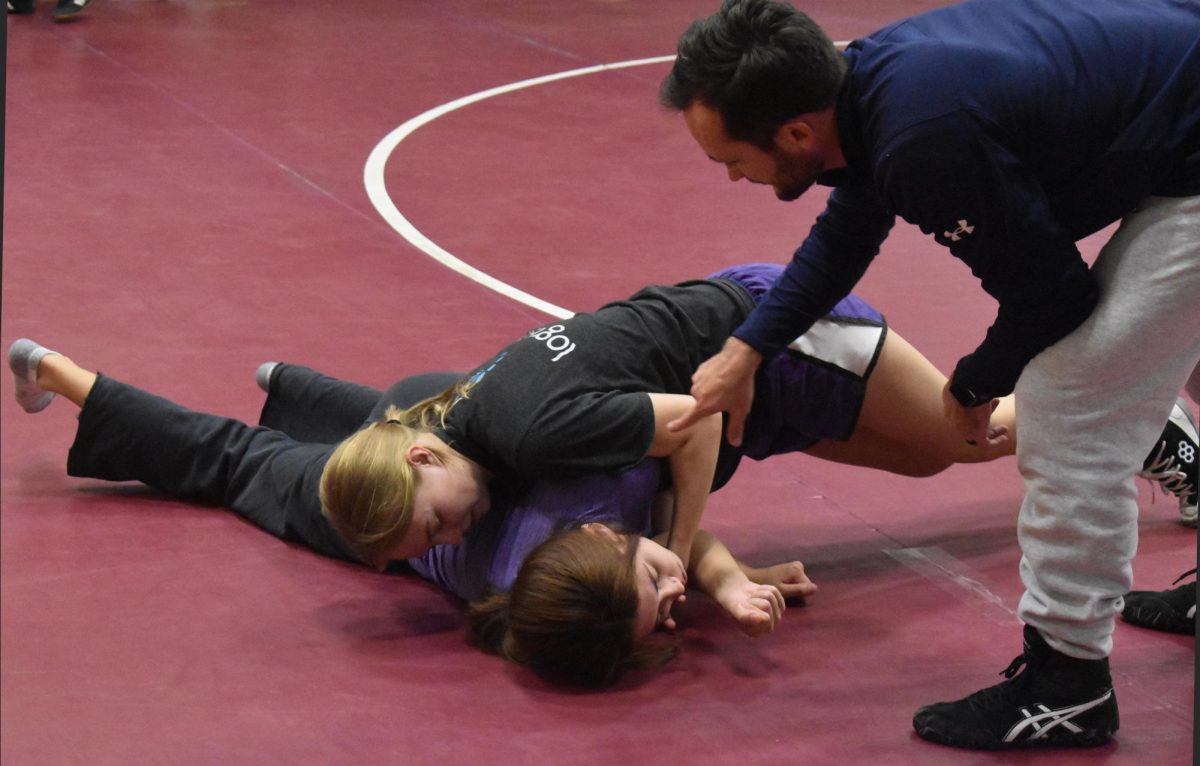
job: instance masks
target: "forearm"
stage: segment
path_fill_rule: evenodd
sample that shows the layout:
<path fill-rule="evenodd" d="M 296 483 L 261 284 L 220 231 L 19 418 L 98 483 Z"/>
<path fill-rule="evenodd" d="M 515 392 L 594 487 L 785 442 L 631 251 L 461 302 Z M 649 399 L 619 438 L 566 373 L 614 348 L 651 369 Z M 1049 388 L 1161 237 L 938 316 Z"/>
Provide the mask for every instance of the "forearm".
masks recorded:
<path fill-rule="evenodd" d="M 894 216 L 880 205 L 869 187 L 838 187 L 830 196 L 827 207 L 768 294 L 733 335 L 765 356 L 771 355 L 805 332 L 853 288 L 877 253 L 893 224 Z"/>
<path fill-rule="evenodd" d="M 698 529 L 693 537 L 688 571 L 689 585 L 696 587 L 714 599 L 719 588 L 732 580 L 747 580 L 754 583 L 778 585 L 764 570 L 751 566 L 736 558 L 715 535 L 704 529 Z M 656 498 L 652 512 L 653 519 L 652 528 L 656 533 L 655 540 L 665 545 L 673 515 L 674 497 L 670 491 L 660 493 Z"/>
<path fill-rule="evenodd" d="M 671 472 L 675 502 L 673 515 L 667 546 L 687 563 L 707 502 L 716 465 L 721 433 L 721 420 L 719 413 L 707 417 L 690 428 L 690 437 L 687 442 L 668 457 Z"/>
<path fill-rule="evenodd" d="M 693 539 L 691 551 L 691 563 L 689 567 L 689 585 L 693 585 L 718 602 L 721 589 L 731 582 L 738 582 L 751 579 L 737 560 L 720 540 L 706 530 L 698 529 Z"/>
<path fill-rule="evenodd" d="M 667 546 L 687 564 L 692 544 L 705 509 L 718 456 L 722 425 L 719 412 L 706 416 L 682 431 L 670 432 L 665 423 L 679 415 L 693 403 L 691 397 L 679 395 L 651 394 L 656 420 L 656 435 L 648 455 L 654 457 L 666 457 L 670 468 L 674 501 L 674 514 L 671 524 Z"/>
<path fill-rule="evenodd" d="M 699 530 L 693 543 L 692 554 L 694 562 L 690 570 L 689 582 L 695 584 L 727 612 L 737 623 L 741 631 L 750 636 L 758 636 L 771 631 L 781 618 L 785 609 L 784 596 L 778 587 L 772 584 L 758 584 L 747 577 L 739 563 L 717 538 L 704 530 Z"/>
<path fill-rule="evenodd" d="M 1003 297 L 997 319 L 976 351 L 958 361 L 952 377 L 957 386 L 988 397 L 998 397 L 1011 393 L 1025 365 L 1037 354 L 1077 328 L 1090 314 L 1098 299 L 1098 288 L 1090 271 L 1081 262 L 1077 268 L 1070 268 L 1056 281 L 1047 277 L 1041 285 L 1031 287 L 1016 295 Z"/>
<path fill-rule="evenodd" d="M 739 559 L 735 559 L 740 570 L 747 578 L 753 582 L 762 583 L 766 582 L 762 570 L 745 563 Z"/>

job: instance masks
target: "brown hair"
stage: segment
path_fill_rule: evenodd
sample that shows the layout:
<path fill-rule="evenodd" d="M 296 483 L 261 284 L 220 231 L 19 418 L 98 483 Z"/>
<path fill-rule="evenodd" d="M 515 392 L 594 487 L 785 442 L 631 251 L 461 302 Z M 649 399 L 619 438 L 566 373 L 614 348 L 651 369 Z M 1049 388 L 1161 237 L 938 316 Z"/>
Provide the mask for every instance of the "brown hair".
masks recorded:
<path fill-rule="evenodd" d="M 324 467 L 320 482 L 320 500 L 323 513 L 353 550 L 368 564 L 378 565 L 404 536 L 411 521 L 413 496 L 416 480 L 415 473 L 404 454 L 421 434 L 437 426 L 443 426 L 450 409 L 469 394 L 470 381 L 461 381 L 436 396 L 426 399 L 407 409 L 389 406 L 385 412 L 385 419 L 367 426 L 342 442 L 334 451 Z"/>
<path fill-rule="evenodd" d="M 615 683 L 626 669 L 661 666 L 677 654 L 677 646 L 658 637 L 639 642 L 634 635 L 638 598 L 634 569 L 637 535 L 623 535 L 625 545 L 575 529 L 559 533 L 539 545 L 527 556 L 509 593 L 498 592 L 470 605 L 468 617 L 472 641 L 485 650 L 529 667 L 547 680 L 590 688 L 602 688 Z"/>

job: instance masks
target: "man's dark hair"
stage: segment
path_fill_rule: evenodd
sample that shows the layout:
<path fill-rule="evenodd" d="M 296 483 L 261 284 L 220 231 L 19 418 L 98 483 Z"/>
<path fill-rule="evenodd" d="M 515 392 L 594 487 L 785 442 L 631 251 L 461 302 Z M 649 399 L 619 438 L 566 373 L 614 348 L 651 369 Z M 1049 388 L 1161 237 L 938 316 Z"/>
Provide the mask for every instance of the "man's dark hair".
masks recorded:
<path fill-rule="evenodd" d="M 719 112 L 730 139 L 747 141 L 763 149 L 770 149 L 777 128 L 797 115 L 822 110 L 834 105 L 847 68 L 844 59 L 825 33 L 808 16 L 790 5 L 769 0 L 725 0 L 719 12 L 692 23 L 680 38 L 675 64 L 661 85 L 659 97 L 662 105 L 681 112 L 697 101 Z"/>

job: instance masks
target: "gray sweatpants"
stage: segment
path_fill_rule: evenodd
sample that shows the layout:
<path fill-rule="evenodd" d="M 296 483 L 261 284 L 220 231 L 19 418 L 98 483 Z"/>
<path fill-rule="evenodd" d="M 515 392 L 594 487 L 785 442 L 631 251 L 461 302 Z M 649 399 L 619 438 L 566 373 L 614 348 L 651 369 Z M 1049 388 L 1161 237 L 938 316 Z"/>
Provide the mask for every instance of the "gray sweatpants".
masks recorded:
<path fill-rule="evenodd" d="M 1185 385 L 1195 395 L 1200 381 L 1200 198 L 1148 198 L 1124 219 L 1093 265 L 1101 293 L 1095 312 L 1079 328 L 1031 360 L 1014 391 L 1020 426 L 1017 455 L 1026 489 L 1017 531 L 1023 555 L 1019 569 L 1026 589 L 1019 606 L 1019 616 L 1040 632 L 1055 650 L 1084 659 L 1100 659 L 1111 653 L 1115 619 L 1132 584 L 1132 560 L 1137 544 L 1137 490 L 1134 476 L 1162 429 L 1178 393 Z"/>

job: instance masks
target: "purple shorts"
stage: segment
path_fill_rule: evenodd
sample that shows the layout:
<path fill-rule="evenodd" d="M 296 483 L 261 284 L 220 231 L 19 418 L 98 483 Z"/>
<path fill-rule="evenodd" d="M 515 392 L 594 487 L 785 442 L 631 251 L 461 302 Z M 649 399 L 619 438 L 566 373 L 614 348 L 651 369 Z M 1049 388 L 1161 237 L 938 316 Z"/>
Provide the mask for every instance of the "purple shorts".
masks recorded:
<path fill-rule="evenodd" d="M 828 315 L 760 367 L 755 380 L 755 400 L 745 426 L 742 453 L 754 459 L 802 450 L 823 439 L 847 440 L 854 431 L 861 411 L 868 379 L 876 364 L 886 336 L 886 322 L 883 316 L 865 301 L 852 294 L 838 302 Z M 726 268 L 708 278 L 729 280 L 743 286 L 759 304 L 784 268 L 776 264 L 747 264 Z"/>

